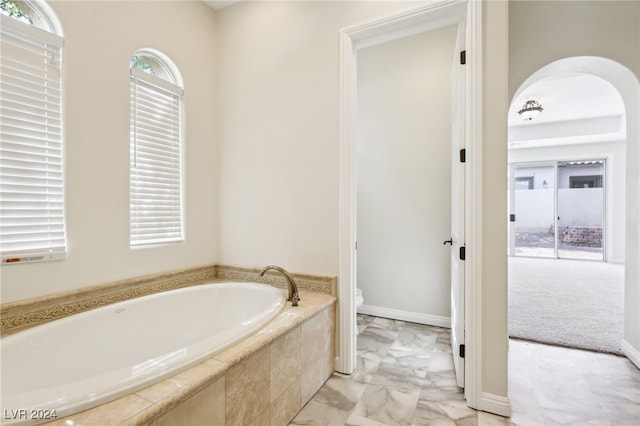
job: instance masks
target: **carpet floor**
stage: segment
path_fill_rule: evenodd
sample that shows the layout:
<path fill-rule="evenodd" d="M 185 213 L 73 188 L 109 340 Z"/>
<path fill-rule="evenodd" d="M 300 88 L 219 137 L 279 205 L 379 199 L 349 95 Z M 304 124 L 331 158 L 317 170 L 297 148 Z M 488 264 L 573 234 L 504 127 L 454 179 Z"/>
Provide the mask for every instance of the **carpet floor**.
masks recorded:
<path fill-rule="evenodd" d="M 620 347 L 623 339 L 624 315 L 624 265 L 599 262 L 509 257 L 509 337 L 550 344 L 616 354 L 622 354 Z"/>

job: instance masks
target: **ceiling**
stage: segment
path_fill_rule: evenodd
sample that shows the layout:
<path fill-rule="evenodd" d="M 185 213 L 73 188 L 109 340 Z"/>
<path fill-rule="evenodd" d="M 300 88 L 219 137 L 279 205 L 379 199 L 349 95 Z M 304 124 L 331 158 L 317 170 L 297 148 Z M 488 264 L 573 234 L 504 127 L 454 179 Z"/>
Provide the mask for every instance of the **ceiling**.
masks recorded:
<path fill-rule="evenodd" d="M 562 142 L 571 143 L 583 143 L 588 140 L 594 142 L 624 139 L 625 129 L 624 104 L 618 91 L 607 81 L 594 75 L 573 73 L 554 76 L 535 83 L 523 90 L 513 101 L 508 111 L 509 143 L 511 147 L 526 145 L 552 143 L 557 144 Z M 537 100 L 544 109 L 537 117 L 530 121 L 522 119 L 517 112 L 527 100 Z"/>
<path fill-rule="evenodd" d="M 203 0 L 207 5 L 215 10 L 219 10 L 231 5 L 240 1 L 241 0 Z"/>

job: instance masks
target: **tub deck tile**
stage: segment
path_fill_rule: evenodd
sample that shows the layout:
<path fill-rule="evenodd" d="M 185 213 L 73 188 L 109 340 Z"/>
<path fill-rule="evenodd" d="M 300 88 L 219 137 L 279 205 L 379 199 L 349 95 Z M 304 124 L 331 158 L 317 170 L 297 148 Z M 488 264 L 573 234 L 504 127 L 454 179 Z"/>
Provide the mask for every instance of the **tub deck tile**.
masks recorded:
<path fill-rule="evenodd" d="M 296 327 L 271 343 L 270 348 L 270 402 L 272 402 L 277 398 L 295 382 L 300 382 L 301 370 L 300 327 Z"/>
<path fill-rule="evenodd" d="M 269 385 L 270 377 L 269 373 L 270 357 L 269 347 L 261 349 L 234 366 L 230 367 L 226 375 L 226 391 L 225 396 L 226 426 L 249 424 L 263 412 L 269 408 Z"/>
<path fill-rule="evenodd" d="M 302 407 L 301 400 L 301 383 L 299 379 L 272 401 L 271 405 L 270 426 L 287 426 Z"/>
<path fill-rule="evenodd" d="M 228 369 L 227 364 L 221 362 L 213 359 L 209 359 L 205 361 L 153 385 L 136 392 L 138 396 L 156 404 L 157 407 L 153 407 L 148 414 L 150 416 L 156 416 L 161 413 L 171 410 L 174 406 L 198 393 L 219 377 L 223 377 Z"/>
<path fill-rule="evenodd" d="M 132 394 L 87 410 L 47 423 L 47 425 L 54 426 L 66 426 L 70 425 L 79 426 L 106 425 L 117 425 L 124 424 L 130 419 L 152 407 L 154 404 L 149 401 L 134 394 Z"/>
<path fill-rule="evenodd" d="M 299 306 L 293 308 L 289 302 L 287 302 L 282 312 L 256 333 L 213 357 L 216 360 L 232 365 L 236 364 L 261 348 L 266 346 L 285 333 L 297 325 L 312 317 L 321 310 L 335 302 L 336 298 L 325 294 L 304 291 L 300 291 L 301 301 Z"/>
<path fill-rule="evenodd" d="M 221 377 L 215 382 L 209 385 L 186 401 L 175 408 L 158 419 L 154 426 L 218 425 L 225 425 L 225 377 Z"/>

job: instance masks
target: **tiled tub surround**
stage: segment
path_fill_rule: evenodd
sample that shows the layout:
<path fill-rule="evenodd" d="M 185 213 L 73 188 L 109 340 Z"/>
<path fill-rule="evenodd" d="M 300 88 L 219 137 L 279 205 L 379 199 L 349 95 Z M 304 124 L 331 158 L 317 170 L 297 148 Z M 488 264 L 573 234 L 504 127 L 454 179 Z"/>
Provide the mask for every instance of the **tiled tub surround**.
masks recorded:
<path fill-rule="evenodd" d="M 301 305 L 293 308 L 289 303 L 279 315 L 258 332 L 226 350 L 185 371 L 139 391 L 103 405 L 48 423 L 55 426 L 86 425 L 140 425 L 159 426 L 244 425 L 267 426 L 286 425 L 331 375 L 334 370 L 335 346 L 335 296 L 301 290 Z"/>
<path fill-rule="evenodd" d="M 221 280 L 246 281 L 264 283 L 285 289 L 287 284 L 283 276 L 273 271 L 269 271 L 263 276 L 259 276 L 260 268 L 251 268 L 222 265 L 208 265 L 205 266 L 134 278 L 25 300 L 0 304 L 0 334 L 5 335 L 14 333 L 27 328 L 70 315 L 129 299 L 169 290 Z M 300 290 L 308 290 L 332 295 L 336 294 L 336 277 L 291 273 Z"/>
<path fill-rule="evenodd" d="M 335 278 L 303 276 L 299 283 L 301 300 L 299 307 L 291 307 L 289 303 L 277 317 L 256 333 L 235 345 L 193 367 L 139 391 L 116 400 L 47 424 L 64 426 L 75 425 L 203 425 L 286 425 L 334 371 L 335 341 Z M 20 325 L 4 328 L 5 334 L 87 309 L 125 299 L 124 294 L 135 293 L 134 297 L 155 292 L 155 288 L 169 289 L 215 281 L 203 277 L 219 271 L 214 266 L 127 281 L 133 288 L 127 289 L 124 282 L 69 293 L 67 298 L 57 295 L 3 306 L 3 328 L 8 324 Z M 219 279 L 224 279 L 232 272 L 238 275 L 233 278 L 266 282 L 284 288 L 284 280 L 270 274 L 257 278 L 258 269 L 223 267 Z M 52 302 L 66 299 L 68 308 L 55 306 Z M 307 282 L 322 292 L 304 290 Z M 293 274 L 297 282 L 300 276 Z"/>

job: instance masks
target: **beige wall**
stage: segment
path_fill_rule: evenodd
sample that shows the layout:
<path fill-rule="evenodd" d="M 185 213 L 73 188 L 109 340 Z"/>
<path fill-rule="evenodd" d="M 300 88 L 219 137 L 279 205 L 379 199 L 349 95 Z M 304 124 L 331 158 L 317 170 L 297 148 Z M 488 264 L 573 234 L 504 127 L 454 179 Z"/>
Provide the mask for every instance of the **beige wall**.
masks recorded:
<path fill-rule="evenodd" d="M 509 104 L 507 97 L 508 63 L 509 42 L 508 37 L 508 3 L 501 1 L 489 1 L 484 3 L 483 24 L 483 137 L 482 230 L 482 307 L 480 307 L 482 315 L 482 363 L 480 367 L 483 385 L 482 392 L 497 396 L 507 397 L 507 229 L 506 224 L 507 198 L 507 112 Z"/>
<path fill-rule="evenodd" d="M 357 219 L 357 285 L 365 295 L 364 304 L 370 307 L 388 308 L 416 315 L 415 320 L 430 322 L 429 315 L 447 324 L 450 316 L 450 248 L 441 243 L 450 237 L 451 221 L 451 135 L 452 69 L 457 26 L 444 28 L 358 50 L 358 127 L 356 143 Z"/>
<path fill-rule="evenodd" d="M 534 72 L 553 61 L 568 57 L 579 56 L 598 56 L 611 59 L 628 68 L 640 76 L 640 1 L 541 1 L 511 0 L 509 7 L 509 92 L 512 97 L 519 85 Z"/>
<path fill-rule="evenodd" d="M 212 263 L 216 261 L 217 185 L 215 144 L 215 39 L 214 12 L 202 2 L 145 2 L 51 1 L 51 6 L 60 19 L 65 36 L 64 59 L 64 90 L 66 162 L 66 220 L 69 250 L 67 260 L 56 262 L 2 266 L 2 303 L 148 274 Z M 186 238 L 184 243 L 134 250 L 129 248 L 129 57 L 141 47 L 155 48 L 167 54 L 178 66 L 185 81 L 185 224 Z"/>
<path fill-rule="evenodd" d="M 294 271 L 338 275 L 339 199 L 339 52 L 338 37 L 340 29 L 420 4 L 416 2 L 242 2 L 217 13 L 218 38 L 220 149 L 217 155 L 221 165 L 219 244 L 219 259 L 222 263 L 255 266 L 274 263 Z"/>

